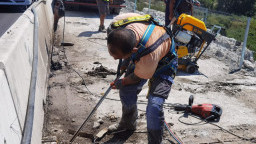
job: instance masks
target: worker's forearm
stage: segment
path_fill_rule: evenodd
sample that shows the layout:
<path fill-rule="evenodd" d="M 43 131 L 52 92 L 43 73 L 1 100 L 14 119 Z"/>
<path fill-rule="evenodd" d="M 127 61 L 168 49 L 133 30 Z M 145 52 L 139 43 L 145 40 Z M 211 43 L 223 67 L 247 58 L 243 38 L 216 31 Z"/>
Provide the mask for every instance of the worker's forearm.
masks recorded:
<path fill-rule="evenodd" d="M 133 73 L 131 73 L 131 74 L 124 78 L 122 83 L 124 86 L 127 85 L 135 84 L 141 81 L 141 78 L 140 78 Z"/>
<path fill-rule="evenodd" d="M 174 16 L 174 5 L 176 0 L 170 0 L 169 5 L 169 20 L 173 20 L 172 19 Z"/>

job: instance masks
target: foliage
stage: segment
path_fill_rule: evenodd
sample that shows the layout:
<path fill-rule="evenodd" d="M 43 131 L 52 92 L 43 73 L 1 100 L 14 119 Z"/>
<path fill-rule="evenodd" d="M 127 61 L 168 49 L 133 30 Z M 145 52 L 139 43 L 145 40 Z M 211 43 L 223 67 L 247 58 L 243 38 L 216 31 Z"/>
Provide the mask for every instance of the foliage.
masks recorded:
<path fill-rule="evenodd" d="M 211 13 L 210 13 L 207 18 L 207 27 L 211 29 L 212 25 L 217 25 L 222 27 L 223 28 L 221 32 L 221 34 L 228 37 L 233 38 L 241 42 L 243 41 L 247 22 L 247 17 L 243 16 L 230 15 L 230 16 Z M 214 9 L 216 8 L 221 10 L 221 11 L 225 10 L 226 12 L 240 14 L 238 15 L 245 14 L 250 15 L 256 11 L 256 4 L 255 0 L 199 0 L 203 6 L 208 7 L 206 8 Z M 254 51 L 255 52 L 254 57 L 255 60 L 256 58 L 256 16 L 255 14 L 252 20 L 251 19 L 251 24 L 248 38 L 247 43 L 247 48 Z M 156 1 L 151 3 L 151 8 L 156 10 L 163 11 L 165 10 L 165 4 L 161 1 Z M 138 0 L 137 3 L 137 10 L 141 10 L 146 7 L 148 7 L 148 0 Z M 196 16 L 197 18 L 202 19 L 203 15 L 202 14 Z M 198 14 L 201 12 L 195 12 L 195 14 L 198 13 Z M 235 10 L 232 6 L 234 7 L 235 4 Z M 250 5 L 247 4 L 250 2 Z"/>
<path fill-rule="evenodd" d="M 254 54 L 254 58 L 256 61 L 256 19 L 252 19 L 251 22 L 250 28 L 249 35 L 247 42 L 247 46 L 249 49 L 254 51 L 255 52 Z"/>
<path fill-rule="evenodd" d="M 255 0 L 218 0 L 217 10 L 224 11 L 226 12 L 235 14 L 240 15 L 252 16 L 255 15 L 256 10 L 255 5 Z"/>
<path fill-rule="evenodd" d="M 144 2 L 140 0 L 137 2 L 137 10 L 142 11 L 143 9 L 144 8 L 149 6 Z"/>
<path fill-rule="evenodd" d="M 165 10 L 165 3 L 162 1 L 152 1 L 151 5 L 150 5 L 151 7 L 149 8 L 156 10 L 164 12 Z M 138 0 L 137 3 L 137 10 L 142 11 L 144 7 L 145 8 L 148 8 L 149 6 L 149 5 L 148 1 L 142 0 Z"/>
<path fill-rule="evenodd" d="M 214 9 L 216 4 L 216 0 L 199 0 L 202 6 L 210 9 Z"/>
<path fill-rule="evenodd" d="M 242 42 L 244 40 L 244 36 L 247 23 L 247 17 L 243 16 L 236 16 L 234 15 L 228 16 L 216 14 L 211 14 L 208 16 L 207 23 L 207 27 L 209 28 L 213 25 L 217 25 L 222 27 L 223 28 L 221 32 L 222 35 L 232 38 L 234 38 L 238 41 Z M 256 36 L 256 19 L 252 19 L 250 24 L 250 28 L 247 41 L 247 48 L 256 52 L 256 41 L 255 42 Z M 256 59 L 256 53 L 254 55 L 254 59 Z"/>
<path fill-rule="evenodd" d="M 165 10 L 165 3 L 162 1 L 157 1 L 151 5 L 151 8 L 156 10 L 164 12 Z"/>

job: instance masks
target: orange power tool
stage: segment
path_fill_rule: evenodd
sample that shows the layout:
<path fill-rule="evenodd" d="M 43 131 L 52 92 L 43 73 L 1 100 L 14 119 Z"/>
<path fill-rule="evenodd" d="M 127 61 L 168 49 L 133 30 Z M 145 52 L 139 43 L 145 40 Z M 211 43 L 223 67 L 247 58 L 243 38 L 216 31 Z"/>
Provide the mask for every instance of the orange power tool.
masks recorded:
<path fill-rule="evenodd" d="M 220 106 L 213 104 L 202 104 L 194 105 L 192 106 L 194 98 L 192 94 L 189 99 L 189 104 L 187 105 L 179 105 L 174 107 L 175 110 L 178 111 L 185 111 L 185 113 L 191 113 L 197 116 L 198 116 L 203 119 L 210 121 L 219 121 L 220 117 L 222 114 L 222 108 Z"/>

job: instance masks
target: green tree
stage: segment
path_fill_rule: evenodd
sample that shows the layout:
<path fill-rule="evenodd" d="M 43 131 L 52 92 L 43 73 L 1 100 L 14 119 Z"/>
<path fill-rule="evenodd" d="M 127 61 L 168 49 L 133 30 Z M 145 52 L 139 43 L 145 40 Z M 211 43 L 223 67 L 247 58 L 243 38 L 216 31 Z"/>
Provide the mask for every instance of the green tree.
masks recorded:
<path fill-rule="evenodd" d="M 202 6 L 210 9 L 214 9 L 215 4 L 216 2 L 215 1 L 217 0 L 200 0 L 200 2 Z"/>
<path fill-rule="evenodd" d="M 255 10 L 256 12 L 255 5 L 255 0 L 218 0 L 218 2 L 217 9 L 221 11 L 225 11 L 226 12 L 235 14 L 240 15 L 252 16 L 255 15 Z"/>

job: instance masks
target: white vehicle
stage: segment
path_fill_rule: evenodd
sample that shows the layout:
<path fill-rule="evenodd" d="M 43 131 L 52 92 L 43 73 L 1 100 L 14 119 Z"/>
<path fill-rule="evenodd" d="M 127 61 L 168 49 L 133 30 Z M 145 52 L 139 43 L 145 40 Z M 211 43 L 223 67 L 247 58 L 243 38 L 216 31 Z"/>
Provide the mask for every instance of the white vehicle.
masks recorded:
<path fill-rule="evenodd" d="M 21 5 L 26 6 L 31 5 L 34 0 L 0 0 L 0 5 Z"/>

